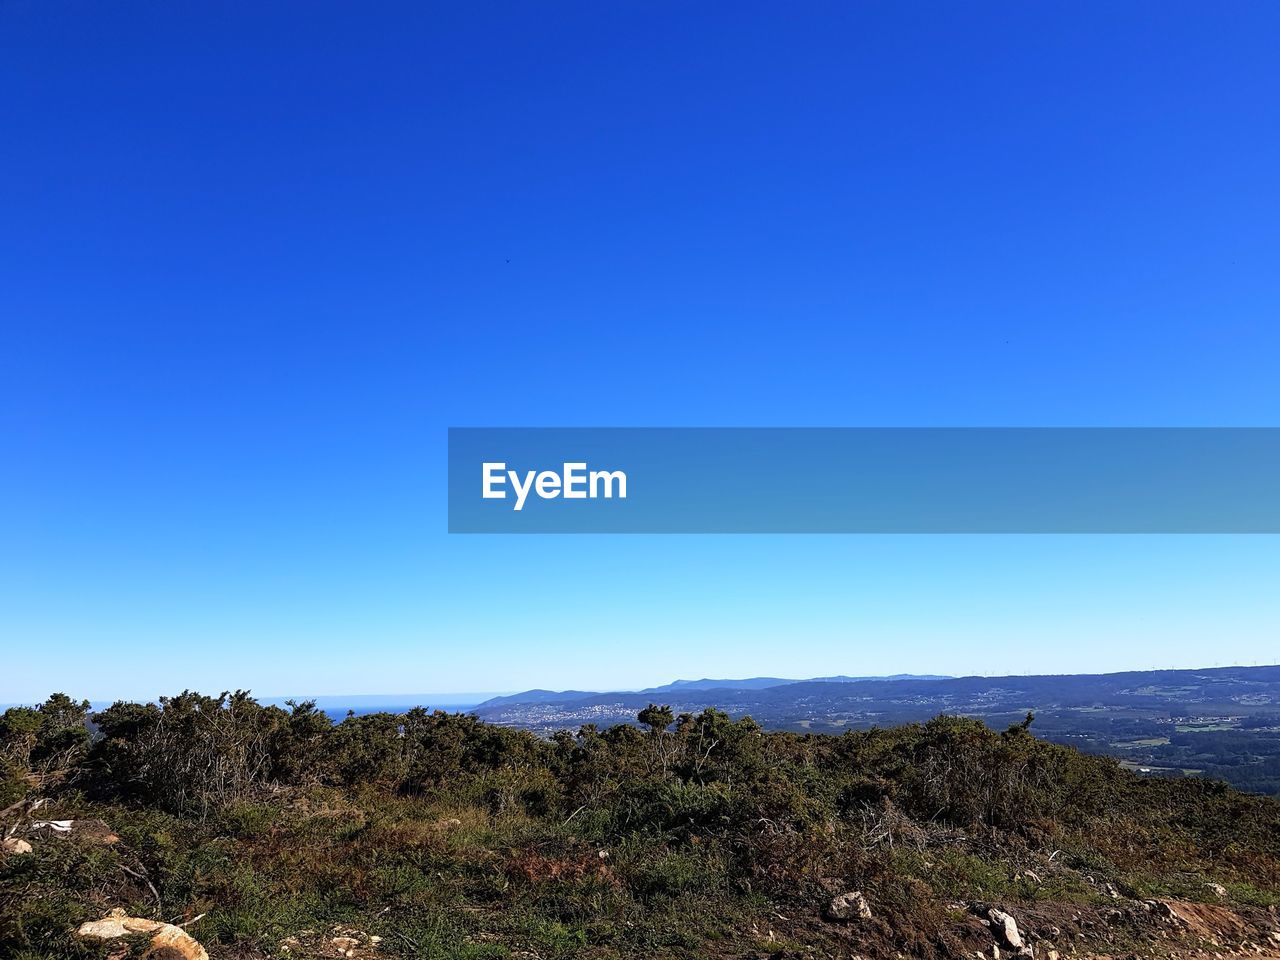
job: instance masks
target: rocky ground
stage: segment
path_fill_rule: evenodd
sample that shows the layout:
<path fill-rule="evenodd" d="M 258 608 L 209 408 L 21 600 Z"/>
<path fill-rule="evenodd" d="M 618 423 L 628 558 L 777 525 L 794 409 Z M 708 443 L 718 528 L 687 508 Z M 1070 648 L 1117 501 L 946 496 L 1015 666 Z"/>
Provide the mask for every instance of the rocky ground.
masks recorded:
<path fill-rule="evenodd" d="M 1072 958 L 1223 958 L 1239 956 L 1280 958 L 1280 918 L 1275 907 L 1253 908 L 1169 898 L 1132 899 L 1105 887 L 1110 904 L 1088 905 L 1042 902 L 1015 905 L 960 899 L 947 903 L 949 956 L 992 959 L 1019 957 L 1065 960 Z M 183 919 L 132 915 L 118 906 L 78 924 L 73 935 L 81 955 L 106 960 L 218 960 L 222 958 L 348 958 L 352 960 L 439 955 L 391 929 L 390 938 L 375 932 L 392 907 L 373 912 L 365 928 L 347 924 L 292 931 L 268 947 L 201 943 L 200 932 L 218 912 L 216 903 L 206 912 Z M 858 890 L 844 890 L 836 879 L 822 881 L 831 896 L 803 911 L 773 903 L 746 921 L 737 934 L 704 951 L 678 951 L 679 955 L 804 960 L 904 956 L 918 952 L 891 911 L 895 909 Z M 160 898 L 135 852 L 101 819 L 42 819 L 43 802 L 35 802 L 9 828 L 0 845 L 0 867 L 20 876 L 22 863 L 54 848 L 86 854 L 109 850 L 124 874 Z M 607 878 L 611 872 L 601 851 L 595 864 L 550 857 L 522 861 L 519 869 L 531 884 L 580 881 L 588 871 Z M 513 943 L 500 946 L 504 955 L 542 960 L 545 953 Z M 459 829 L 463 822 L 454 816 L 436 821 L 442 833 Z M 1209 884 L 1207 896 L 1226 899 L 1227 889 Z M 480 925 L 474 939 L 497 943 Z M 610 956 L 610 952 L 585 951 L 585 955 Z"/>

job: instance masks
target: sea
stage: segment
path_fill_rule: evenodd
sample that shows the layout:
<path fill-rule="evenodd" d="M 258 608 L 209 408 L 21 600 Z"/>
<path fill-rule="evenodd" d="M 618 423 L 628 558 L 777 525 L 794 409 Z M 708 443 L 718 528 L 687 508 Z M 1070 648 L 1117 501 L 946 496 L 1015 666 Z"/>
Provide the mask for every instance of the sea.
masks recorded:
<path fill-rule="evenodd" d="M 358 716 L 382 712 L 403 713 L 416 707 L 455 713 L 467 713 L 481 703 L 493 697 L 508 695 L 511 691 L 491 692 L 439 693 L 375 695 L 274 696 L 257 698 L 261 704 L 283 706 L 290 700 L 299 701 L 314 700 L 318 708 L 337 723 L 351 714 Z M 112 700 L 95 701 L 91 701 L 91 708 L 94 712 L 103 710 L 112 705 Z M 38 706 L 38 703 L 0 703 L 0 713 L 12 706 Z"/>

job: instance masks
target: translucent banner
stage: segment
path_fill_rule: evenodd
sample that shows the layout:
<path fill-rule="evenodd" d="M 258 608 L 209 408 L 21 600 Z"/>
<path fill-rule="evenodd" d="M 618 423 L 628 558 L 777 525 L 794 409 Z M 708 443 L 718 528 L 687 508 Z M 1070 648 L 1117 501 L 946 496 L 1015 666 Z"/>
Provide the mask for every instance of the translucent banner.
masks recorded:
<path fill-rule="evenodd" d="M 1280 533 L 1280 428 L 454 428 L 449 431 L 448 517 L 451 533 Z"/>

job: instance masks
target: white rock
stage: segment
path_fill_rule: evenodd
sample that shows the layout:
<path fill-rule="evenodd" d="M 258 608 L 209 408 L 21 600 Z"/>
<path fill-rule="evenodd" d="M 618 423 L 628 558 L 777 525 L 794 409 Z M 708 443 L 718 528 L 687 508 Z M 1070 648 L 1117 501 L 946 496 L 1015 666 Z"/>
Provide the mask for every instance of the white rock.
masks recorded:
<path fill-rule="evenodd" d="M 993 907 L 987 912 L 994 929 L 998 930 L 1007 946 L 1016 950 L 1021 950 L 1024 944 L 1015 920 L 1010 914 Z"/>
<path fill-rule="evenodd" d="M 8 837 L 0 841 L 0 850 L 9 855 L 19 855 L 31 853 L 33 848 L 30 843 L 25 840 L 14 837 Z"/>
<path fill-rule="evenodd" d="M 844 921 L 856 919 L 868 920 L 872 918 L 872 912 L 866 897 L 859 891 L 851 891 L 836 897 L 832 900 L 827 909 L 827 915 L 830 919 Z"/>
<path fill-rule="evenodd" d="M 135 934 L 153 934 L 148 954 L 167 949 L 177 956 L 187 960 L 209 960 L 207 952 L 197 941 L 179 927 L 167 923 L 129 916 L 123 909 L 114 909 L 102 920 L 83 923 L 77 932 L 79 936 L 86 939 L 111 940 Z"/>

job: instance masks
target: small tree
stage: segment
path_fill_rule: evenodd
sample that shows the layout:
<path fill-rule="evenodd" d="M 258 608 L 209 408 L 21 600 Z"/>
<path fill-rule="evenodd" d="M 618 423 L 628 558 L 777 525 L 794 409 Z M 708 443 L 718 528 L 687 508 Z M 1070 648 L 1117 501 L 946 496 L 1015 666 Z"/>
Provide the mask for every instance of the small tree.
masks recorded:
<path fill-rule="evenodd" d="M 1023 720 L 1013 724 L 1007 728 L 1006 734 L 1012 736 L 1022 734 L 1028 734 L 1031 726 L 1035 719 L 1035 715 L 1033 711 L 1028 711 Z"/>
<path fill-rule="evenodd" d="M 640 711 L 637 717 L 639 723 L 648 727 L 652 735 L 657 736 L 663 732 L 673 723 L 675 718 L 671 707 L 667 705 L 659 706 L 652 703 Z"/>

